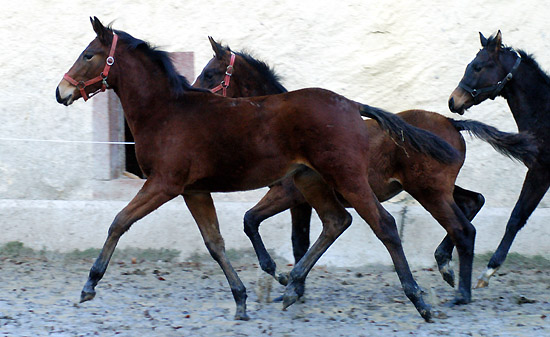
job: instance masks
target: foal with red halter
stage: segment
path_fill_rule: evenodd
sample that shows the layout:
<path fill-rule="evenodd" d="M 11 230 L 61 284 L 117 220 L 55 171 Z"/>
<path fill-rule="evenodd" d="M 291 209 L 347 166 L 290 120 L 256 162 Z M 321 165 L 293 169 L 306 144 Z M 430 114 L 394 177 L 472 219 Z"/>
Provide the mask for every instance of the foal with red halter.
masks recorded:
<path fill-rule="evenodd" d="M 453 146 L 461 155 L 461 160 L 451 163 L 442 163 L 428 156 L 410 155 L 414 150 L 408 143 L 400 144 L 396 142 L 371 119 L 365 120 L 370 144 L 369 155 L 371 159 L 369 169 L 369 182 L 380 203 L 386 201 L 404 190 L 411 194 L 445 229 L 448 234 L 436 251 L 435 255 L 438 267 L 445 281 L 455 287 L 454 273 L 450 265 L 453 248 L 457 247 L 460 263 L 458 288 L 453 303 L 458 304 L 470 303 L 470 292 L 474 229 L 470 222 L 483 205 L 484 199 L 482 195 L 455 185 L 456 179 L 464 161 L 466 150 L 465 143 L 460 131 L 467 131 L 490 144 L 503 154 L 527 163 L 532 162 L 537 153 L 535 146 L 527 135 L 505 133 L 481 122 L 464 120 L 458 121 L 432 112 L 421 110 L 410 110 L 397 114 L 410 124 L 434 133 Z M 256 252 L 261 268 L 285 285 L 288 281 L 285 274 L 276 275 L 276 265 L 265 247 L 259 232 L 260 223 L 273 215 L 290 209 L 292 220 L 292 240 L 295 263 L 299 262 L 309 247 L 311 208 L 294 184 L 292 178 L 288 177 L 270 186 L 269 192 L 244 217 L 244 229 Z M 229 97 L 256 96 L 285 93 L 286 89 L 281 85 L 279 79 L 268 65 L 245 53 L 234 53 L 229 47 L 221 45 L 209 37 L 214 54 L 193 85 L 205 88 L 213 87 L 223 76 L 227 64 L 234 66 L 238 61 L 238 69 L 233 75 L 232 87 L 226 92 Z M 296 289 L 299 296 L 304 293 L 303 284 Z M 341 200 L 345 206 L 346 200 Z"/>
<path fill-rule="evenodd" d="M 424 301 L 408 265 L 393 217 L 380 205 L 368 182 L 368 155 L 369 141 L 366 128 L 360 115 L 373 116 L 384 128 L 414 145 L 416 150 L 436 156 L 443 162 L 458 161 L 458 154 L 451 146 L 432 134 L 412 127 L 390 113 L 351 100 L 324 89 L 305 89 L 278 95 L 241 99 L 232 99 L 212 94 L 209 90 L 192 88 L 185 78 L 178 74 L 167 54 L 122 31 L 114 31 L 94 18 L 91 23 L 97 35 L 66 74 L 76 82 L 86 82 L 91 73 L 100 76 L 118 34 L 118 40 L 106 83 L 119 97 L 129 126 L 134 136 L 138 163 L 148 178 L 139 192 L 115 218 L 110 227 L 102 250 L 92 267 L 81 294 L 81 301 L 91 300 L 96 294 L 95 288 L 103 276 L 119 239 L 134 223 L 170 200 L 182 195 L 197 224 L 209 251 L 226 275 L 237 306 L 235 318 L 248 319 L 246 311 L 246 289 L 227 258 L 211 193 L 248 190 L 266 186 L 286 175 L 292 175 L 296 186 L 318 213 L 323 223 L 323 230 L 317 241 L 293 269 L 287 293 L 294 294 L 296 282 L 303 280 L 321 255 L 351 223 L 351 217 L 335 197 L 335 189 L 350 203 L 370 226 L 389 252 L 405 293 L 425 320 L 432 320 L 432 309 Z M 64 78 L 58 85 L 56 95 L 59 103 L 69 105 L 90 91 L 101 90 L 99 82 L 81 88 Z"/>

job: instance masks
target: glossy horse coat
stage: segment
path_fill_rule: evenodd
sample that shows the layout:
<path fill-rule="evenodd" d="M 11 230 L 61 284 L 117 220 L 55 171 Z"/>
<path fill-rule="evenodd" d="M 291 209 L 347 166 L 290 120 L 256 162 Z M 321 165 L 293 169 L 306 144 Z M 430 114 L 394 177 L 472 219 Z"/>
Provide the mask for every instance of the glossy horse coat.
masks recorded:
<path fill-rule="evenodd" d="M 506 226 L 506 231 L 497 249 L 490 260 L 486 270 L 478 280 L 477 287 L 487 287 L 490 278 L 500 268 L 506 257 L 514 239 L 518 232 L 525 224 L 549 188 L 550 182 L 550 78 L 539 66 L 533 57 L 522 51 L 503 46 L 501 31 L 487 39 L 480 33 L 482 48 L 466 68 L 465 73 L 458 86 L 449 97 L 449 107 L 451 111 L 461 114 L 474 105 L 479 104 L 489 98 L 493 99 L 498 96 L 502 96 L 507 102 L 520 132 L 532 134 L 537 141 L 540 153 L 529 167 L 521 192 Z"/>
<path fill-rule="evenodd" d="M 394 140 L 371 119 L 365 121 L 368 131 L 370 147 L 369 152 L 369 182 L 379 201 L 385 201 L 405 190 L 419 201 L 449 233 L 437 250 L 435 255 L 440 271 L 447 282 L 454 287 L 454 274 L 449 264 L 454 246 L 458 247 L 460 258 L 460 277 L 459 288 L 454 303 L 469 303 L 471 296 L 470 291 L 471 273 L 475 230 L 469 222 L 482 207 L 484 200 L 482 195 L 454 185 L 465 156 L 465 143 L 459 131 L 465 130 L 488 142 L 504 154 L 520 160 L 532 161 L 537 151 L 528 136 L 504 133 L 482 123 L 473 121 L 457 121 L 432 112 L 420 110 L 411 110 L 400 113 L 400 117 L 412 125 L 433 132 L 453 146 L 461 155 L 460 160 L 452 163 L 444 163 L 428 156 L 416 154 L 410 144 Z M 251 240 L 263 270 L 276 277 L 276 265 L 266 250 L 258 231 L 260 223 L 269 217 L 290 208 L 292 216 L 292 238 L 295 261 L 299 261 L 309 248 L 309 229 L 311 208 L 289 177 L 271 186 L 264 198 L 246 214 L 244 222 L 246 233 Z M 269 66 L 246 53 L 234 52 L 209 37 L 215 55 L 203 70 L 194 85 L 205 88 L 213 88 L 226 78 L 226 69 L 231 69 L 231 81 L 225 93 L 230 97 L 267 95 L 286 92 L 278 77 Z M 288 283 L 286 275 L 282 274 L 277 277 L 282 284 Z M 303 284 L 299 284 L 297 292 L 303 294 Z"/>
<path fill-rule="evenodd" d="M 210 192 L 226 192 L 252 189 L 269 185 L 287 175 L 293 175 L 294 182 L 306 199 L 317 211 L 323 223 L 323 233 L 291 272 L 291 278 L 297 282 L 303 280 L 318 258 L 351 223 L 351 217 L 337 200 L 334 190 L 338 191 L 367 222 L 389 251 L 405 293 L 425 320 L 432 318 L 431 308 L 423 300 L 421 292 L 412 275 L 405 257 L 393 217 L 380 205 L 369 184 L 368 176 L 369 156 L 369 138 L 360 114 L 373 116 L 387 129 L 414 145 L 416 149 L 430 153 L 444 162 L 455 162 L 459 156 L 453 148 L 434 135 L 411 126 L 389 113 L 350 100 L 324 89 L 305 89 L 278 95 L 249 98 L 232 99 L 213 94 L 206 90 L 192 88 L 184 77 L 178 74 L 167 54 L 122 31 L 114 31 L 94 18 L 92 24 L 97 36 L 80 55 L 67 74 L 78 83 L 100 75 L 113 43 L 114 33 L 118 35 L 114 58 L 106 83 L 119 97 L 136 144 L 136 155 L 141 168 L 148 178 L 142 188 L 130 203 L 115 217 L 100 255 L 94 263 L 81 295 L 81 302 L 95 297 L 95 287 L 103 276 L 119 239 L 135 222 L 175 197 L 182 195 L 202 234 L 207 248 L 225 273 L 237 305 L 236 319 L 246 319 L 246 290 L 227 258 Z M 69 105 L 82 96 L 78 87 L 63 79 L 58 86 L 56 94 L 59 103 Z M 288 298 L 296 296 L 292 281 L 287 288 Z M 101 83 L 88 86 L 87 93 L 98 90 Z"/>

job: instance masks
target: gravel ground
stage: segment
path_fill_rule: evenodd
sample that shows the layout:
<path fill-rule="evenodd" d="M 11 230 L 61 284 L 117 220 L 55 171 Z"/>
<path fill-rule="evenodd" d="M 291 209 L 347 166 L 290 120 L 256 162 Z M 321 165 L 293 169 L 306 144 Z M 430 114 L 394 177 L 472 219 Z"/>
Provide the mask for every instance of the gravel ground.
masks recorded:
<path fill-rule="evenodd" d="M 550 336 L 550 261 L 512 256 L 492 280 L 489 288 L 474 290 L 472 303 L 468 306 L 448 307 L 454 291 L 441 280 L 438 272 L 432 268 L 414 270 L 415 279 L 427 292 L 427 298 L 446 318 L 437 319 L 435 323 L 425 323 L 403 293 L 393 269 L 383 266 L 367 266 L 351 269 L 316 266 L 310 274 L 304 300 L 282 312 L 280 303 L 265 302 L 270 278 L 262 277 L 251 252 L 231 252 L 232 261 L 248 290 L 248 311 L 251 321 L 234 321 L 235 304 L 225 278 L 216 263 L 206 256 L 195 256 L 191 262 L 174 262 L 171 253 L 148 254 L 138 251 L 120 253 L 114 257 L 105 276 L 96 289 L 98 294 L 94 300 L 79 305 L 78 298 L 92 262 L 96 252 L 85 254 L 57 254 L 45 252 L 32 252 L 20 249 L 17 254 L 0 254 L 0 336 L 260 336 L 411 336 Z M 283 287 L 273 282 L 270 297 L 276 297 L 283 291 Z M 477 261 L 474 270 L 476 277 L 483 269 L 484 261 Z M 276 259 L 285 271 L 291 268 L 286 262 Z"/>

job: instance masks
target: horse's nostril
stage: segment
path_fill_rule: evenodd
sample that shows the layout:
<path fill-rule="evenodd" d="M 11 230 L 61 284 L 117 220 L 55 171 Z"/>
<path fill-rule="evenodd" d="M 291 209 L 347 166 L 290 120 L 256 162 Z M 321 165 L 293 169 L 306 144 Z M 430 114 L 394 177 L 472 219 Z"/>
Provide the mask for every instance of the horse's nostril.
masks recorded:
<path fill-rule="evenodd" d="M 448 102 L 449 109 L 452 111 L 454 110 L 454 98 L 451 97 Z"/>
<path fill-rule="evenodd" d="M 62 103 L 61 96 L 60 98 L 59 88 L 56 88 L 56 99 L 58 103 Z"/>

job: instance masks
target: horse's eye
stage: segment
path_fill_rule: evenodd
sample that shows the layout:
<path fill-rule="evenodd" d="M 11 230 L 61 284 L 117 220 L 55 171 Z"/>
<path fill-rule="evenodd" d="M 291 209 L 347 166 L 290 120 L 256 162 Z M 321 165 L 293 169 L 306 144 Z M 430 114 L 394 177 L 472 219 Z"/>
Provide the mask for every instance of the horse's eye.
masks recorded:
<path fill-rule="evenodd" d="M 211 71 L 206 71 L 204 74 L 205 79 L 209 80 L 213 78 L 213 72 Z"/>
<path fill-rule="evenodd" d="M 93 58 L 94 54 L 84 54 L 83 56 L 84 60 L 89 61 Z"/>
<path fill-rule="evenodd" d="M 481 65 L 477 64 L 473 65 L 473 68 L 475 72 L 480 72 L 482 68 Z"/>

